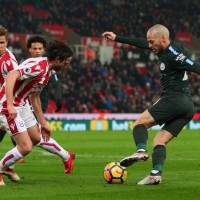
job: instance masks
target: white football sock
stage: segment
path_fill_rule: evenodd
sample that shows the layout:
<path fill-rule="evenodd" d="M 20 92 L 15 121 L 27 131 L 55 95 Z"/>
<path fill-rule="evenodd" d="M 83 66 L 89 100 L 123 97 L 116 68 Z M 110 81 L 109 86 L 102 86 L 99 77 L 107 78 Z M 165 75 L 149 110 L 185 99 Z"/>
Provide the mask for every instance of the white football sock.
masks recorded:
<path fill-rule="evenodd" d="M 5 168 L 3 167 L 8 167 L 12 165 L 19 159 L 23 157 L 19 151 L 18 150 L 16 146 L 15 148 L 14 148 L 7 152 L 0 162 L 0 167 Z"/>
<path fill-rule="evenodd" d="M 49 152 L 57 155 L 63 159 L 65 161 L 69 159 L 69 153 L 58 144 L 54 139 L 50 138 L 49 141 L 45 142 L 42 137 L 41 140 L 39 144 L 36 145 L 38 146 L 45 150 Z"/>

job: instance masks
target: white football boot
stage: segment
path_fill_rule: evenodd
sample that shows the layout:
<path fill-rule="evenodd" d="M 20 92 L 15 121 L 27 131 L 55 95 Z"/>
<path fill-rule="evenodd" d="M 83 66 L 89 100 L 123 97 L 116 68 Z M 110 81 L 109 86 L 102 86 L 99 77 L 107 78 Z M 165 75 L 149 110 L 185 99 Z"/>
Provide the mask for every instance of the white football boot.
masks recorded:
<path fill-rule="evenodd" d="M 139 151 L 135 153 L 122 159 L 120 162 L 120 165 L 126 167 L 131 165 L 139 161 L 145 161 L 149 158 L 148 154 L 144 151 Z"/>
<path fill-rule="evenodd" d="M 162 182 L 162 178 L 160 174 L 152 174 L 151 172 L 151 174 L 147 176 L 136 184 L 141 185 L 157 185 L 161 183 Z"/>

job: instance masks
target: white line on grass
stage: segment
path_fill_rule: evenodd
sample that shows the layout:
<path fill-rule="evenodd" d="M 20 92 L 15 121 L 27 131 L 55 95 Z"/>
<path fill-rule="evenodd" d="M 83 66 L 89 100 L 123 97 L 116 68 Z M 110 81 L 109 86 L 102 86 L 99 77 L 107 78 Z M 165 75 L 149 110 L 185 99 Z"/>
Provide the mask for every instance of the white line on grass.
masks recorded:
<path fill-rule="evenodd" d="M 117 159 L 119 160 L 125 156 L 108 155 L 104 155 L 88 154 L 76 154 L 76 159 L 77 157 L 82 158 L 97 158 L 95 159 L 108 158 Z M 181 157 L 168 157 L 167 160 L 174 160 L 178 161 L 177 160 L 181 161 L 185 160 L 186 161 L 199 161 L 199 159 L 197 158 L 187 158 L 183 157 L 185 158 Z M 42 151 L 37 151 L 41 154 L 45 156 L 54 156 L 54 154 L 48 153 L 50 152 Z M 150 159 L 151 161 L 151 158 Z"/>

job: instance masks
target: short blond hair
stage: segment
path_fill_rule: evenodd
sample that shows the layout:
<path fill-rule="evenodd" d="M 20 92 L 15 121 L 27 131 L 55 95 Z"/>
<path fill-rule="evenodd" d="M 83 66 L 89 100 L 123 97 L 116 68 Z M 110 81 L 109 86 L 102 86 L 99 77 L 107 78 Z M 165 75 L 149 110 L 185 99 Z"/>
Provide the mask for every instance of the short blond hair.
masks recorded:
<path fill-rule="evenodd" d="M 8 31 L 5 27 L 1 26 L 0 27 L 0 36 L 5 36 L 6 38 L 7 40 L 8 38 Z"/>
<path fill-rule="evenodd" d="M 149 28 L 148 32 L 155 32 L 153 33 L 159 36 L 164 35 L 169 38 L 170 33 L 169 32 L 168 28 L 163 25 L 159 24 L 157 24 Z"/>

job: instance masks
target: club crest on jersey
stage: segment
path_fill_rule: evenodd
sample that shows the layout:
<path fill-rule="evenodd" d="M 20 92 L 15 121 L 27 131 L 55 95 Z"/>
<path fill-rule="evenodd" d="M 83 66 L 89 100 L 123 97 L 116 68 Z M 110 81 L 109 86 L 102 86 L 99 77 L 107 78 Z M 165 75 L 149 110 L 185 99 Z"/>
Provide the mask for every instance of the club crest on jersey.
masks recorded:
<path fill-rule="evenodd" d="M 160 65 L 160 70 L 163 71 L 165 70 L 165 65 L 166 64 L 162 63 Z"/>
<path fill-rule="evenodd" d="M 9 125 L 10 129 L 14 131 L 16 130 L 16 126 L 15 122 L 10 122 Z"/>

